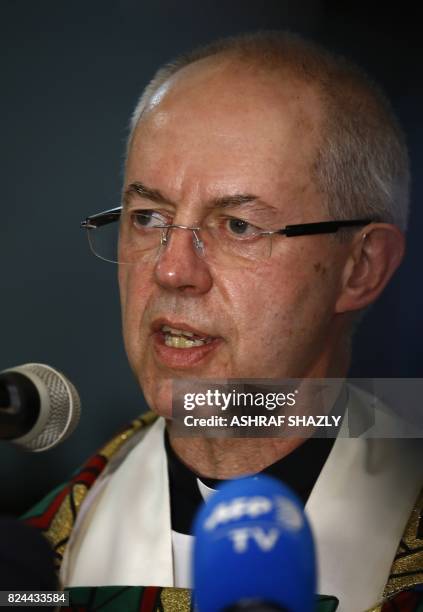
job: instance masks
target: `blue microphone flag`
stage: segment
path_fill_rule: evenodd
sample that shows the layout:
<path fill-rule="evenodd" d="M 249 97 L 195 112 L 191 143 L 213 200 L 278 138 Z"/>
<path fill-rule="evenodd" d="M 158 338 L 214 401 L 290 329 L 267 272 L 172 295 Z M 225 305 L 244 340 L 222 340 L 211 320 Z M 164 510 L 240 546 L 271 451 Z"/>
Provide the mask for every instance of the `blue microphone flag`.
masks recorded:
<path fill-rule="evenodd" d="M 293 492 L 279 481 L 266 475 L 258 475 L 225 482 L 200 510 L 194 522 L 195 543 L 193 560 L 194 596 L 199 612 L 218 612 L 229 606 L 250 601 L 259 601 L 278 605 L 290 612 L 311 612 L 315 606 L 316 579 L 314 545 L 311 530 L 303 509 L 302 503 Z"/>

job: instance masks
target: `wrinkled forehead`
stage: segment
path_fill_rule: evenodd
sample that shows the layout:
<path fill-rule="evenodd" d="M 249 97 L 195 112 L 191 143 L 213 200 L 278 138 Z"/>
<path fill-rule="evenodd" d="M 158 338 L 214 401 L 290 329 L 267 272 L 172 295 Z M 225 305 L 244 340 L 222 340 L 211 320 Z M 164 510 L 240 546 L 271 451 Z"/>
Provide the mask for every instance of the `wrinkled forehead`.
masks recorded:
<path fill-rule="evenodd" d="M 227 184 L 241 176 L 250 180 L 277 183 L 282 187 L 288 182 L 297 183 L 300 190 L 310 178 L 310 169 L 314 159 L 319 138 L 322 112 L 318 95 L 312 86 L 295 77 L 291 71 L 271 71 L 258 67 L 240 64 L 229 59 L 218 61 L 206 59 L 185 67 L 160 86 L 152 95 L 135 130 L 129 151 L 126 173 L 128 180 L 156 181 L 155 172 L 160 172 L 160 181 L 166 173 L 185 177 L 189 175 L 202 176 L 218 185 L 220 178 Z"/>

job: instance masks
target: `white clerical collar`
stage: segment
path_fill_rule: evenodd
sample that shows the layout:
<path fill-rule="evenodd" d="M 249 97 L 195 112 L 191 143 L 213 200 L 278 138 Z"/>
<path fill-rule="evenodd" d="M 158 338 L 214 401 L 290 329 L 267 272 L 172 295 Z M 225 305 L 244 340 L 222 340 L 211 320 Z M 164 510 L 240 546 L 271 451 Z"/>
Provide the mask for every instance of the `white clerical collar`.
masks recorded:
<path fill-rule="evenodd" d="M 208 486 L 202 482 L 200 478 L 197 477 L 196 479 L 199 490 L 202 497 L 204 501 L 208 501 L 207 500 L 216 490 Z"/>

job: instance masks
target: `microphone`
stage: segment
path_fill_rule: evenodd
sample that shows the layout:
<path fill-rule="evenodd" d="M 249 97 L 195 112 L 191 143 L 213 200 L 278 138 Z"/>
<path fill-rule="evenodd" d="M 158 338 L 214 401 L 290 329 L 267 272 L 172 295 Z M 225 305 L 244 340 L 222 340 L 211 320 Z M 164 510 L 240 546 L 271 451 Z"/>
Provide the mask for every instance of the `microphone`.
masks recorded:
<path fill-rule="evenodd" d="M 216 493 L 212 495 L 202 507 L 194 520 L 193 531 L 195 538 L 193 557 L 194 598 L 200 612 L 271 612 L 279 610 L 286 612 L 312 612 L 315 608 L 316 577 L 314 544 L 310 527 L 304 512 L 302 503 L 290 489 L 274 478 L 261 474 L 256 476 L 237 479 L 224 483 Z"/>
<path fill-rule="evenodd" d="M 47 365 L 35 363 L 30 363 L 0 372 L 0 439 L 11 441 L 27 450 L 34 451 L 42 451 L 50 449 L 62 441 L 73 432 L 79 420 L 80 414 L 80 398 L 73 384 L 59 371 Z"/>

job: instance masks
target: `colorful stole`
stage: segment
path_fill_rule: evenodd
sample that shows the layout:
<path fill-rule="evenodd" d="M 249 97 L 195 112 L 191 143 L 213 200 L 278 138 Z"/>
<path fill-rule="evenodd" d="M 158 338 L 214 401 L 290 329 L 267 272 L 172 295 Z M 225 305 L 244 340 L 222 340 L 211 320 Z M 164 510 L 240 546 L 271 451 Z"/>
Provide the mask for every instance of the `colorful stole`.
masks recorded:
<path fill-rule="evenodd" d="M 68 483 L 59 486 L 22 517 L 25 522 L 42 531 L 54 551 L 57 570 L 60 570 L 63 555 L 82 502 L 93 484 L 115 454 L 131 437 L 141 429 L 153 423 L 158 416 L 149 411 L 133 421 L 102 448 L 77 471 Z M 423 612 L 423 590 L 418 589 L 423 583 L 423 491 L 418 499 L 406 527 L 395 557 L 383 596 L 390 599 L 374 608 L 370 612 L 390 612 L 396 610 L 407 612 Z M 82 612 L 86 610 L 99 610 L 107 612 L 124 610 L 146 612 L 188 612 L 192 610 L 191 594 L 189 590 L 169 587 L 119 587 L 70 587 L 71 607 L 66 609 Z M 338 606 L 338 600 L 331 596 L 319 596 L 316 600 L 316 612 L 334 612 Z"/>

